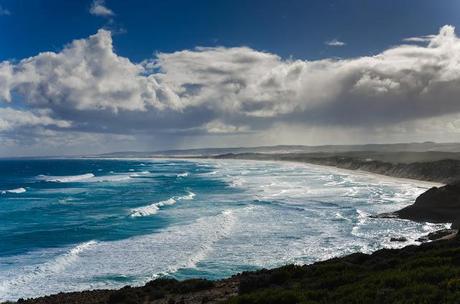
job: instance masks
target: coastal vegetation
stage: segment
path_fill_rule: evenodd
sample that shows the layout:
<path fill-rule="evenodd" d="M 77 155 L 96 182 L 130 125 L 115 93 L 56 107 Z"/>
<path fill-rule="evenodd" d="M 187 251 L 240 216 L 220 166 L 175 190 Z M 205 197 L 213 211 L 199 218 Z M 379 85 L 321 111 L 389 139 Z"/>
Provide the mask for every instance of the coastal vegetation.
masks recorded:
<path fill-rule="evenodd" d="M 411 246 L 398 250 L 392 250 L 384 249 L 369 255 L 358 253 L 307 266 L 297 266 L 291 265 L 269 271 L 262 271 L 243 274 L 240 278 L 240 294 L 227 302 L 233 304 L 292 303 L 457 303 L 460 298 L 460 252 L 459 239 L 448 241 L 440 241 L 419 246 Z"/>
<path fill-rule="evenodd" d="M 237 159 L 260 160 L 301 162 L 319 165 L 332 166 L 343 169 L 364 171 L 372 173 L 401 178 L 406 178 L 433 182 L 446 183 L 454 183 L 460 180 L 460 163 L 459 154 L 455 153 L 449 154 L 450 159 L 440 159 L 440 157 L 444 157 L 446 153 L 438 152 L 412 152 L 408 153 L 380 152 L 363 152 L 333 153 L 243 153 L 235 154 L 231 153 L 214 156 L 212 158 L 225 159 Z"/>
<path fill-rule="evenodd" d="M 418 221 L 443 222 L 452 222 L 455 229 L 427 235 L 420 246 L 413 245 L 400 249 L 382 249 L 370 255 L 359 253 L 302 266 L 296 265 L 288 265 L 270 270 L 264 269 L 239 274 L 227 279 L 216 281 L 197 279 L 181 281 L 168 277 L 153 280 L 140 287 L 127 286 L 118 290 L 99 290 L 64 293 L 33 299 L 19 299 L 18 303 L 36 304 L 79 303 L 92 304 L 151 303 L 177 304 L 182 303 L 275 304 L 380 303 L 457 303 L 460 298 L 460 238 L 456 236 L 460 215 L 460 186 L 458 182 L 460 174 L 460 161 L 452 154 L 452 159 L 437 159 L 437 153 L 424 154 L 412 153 L 403 156 L 391 153 L 379 153 L 358 152 L 345 154 L 317 153 L 313 154 L 295 153 L 276 153 L 268 154 L 256 153 L 226 154 L 206 157 L 230 159 L 276 160 L 302 162 L 333 166 L 341 168 L 366 171 L 393 176 L 440 182 L 452 183 L 442 187 L 434 187 L 418 197 L 414 204 L 403 209 L 389 214 L 374 215 L 378 217 L 397 217 Z M 424 161 L 414 162 L 415 158 Z M 393 241 L 401 241 L 397 237 Z"/>
<path fill-rule="evenodd" d="M 173 279 L 164 278 L 152 281 L 141 287 L 126 287 L 119 290 L 110 290 L 88 291 L 54 295 L 35 299 L 18 301 L 18 303 L 36 304 L 79 303 L 105 303 L 109 304 L 124 303 L 217 303 L 240 304 L 351 303 L 457 303 L 460 298 L 460 239 L 455 239 L 426 243 L 419 246 L 409 246 L 402 249 L 382 249 L 370 255 L 360 253 L 303 266 L 290 265 L 270 270 L 261 270 L 253 272 L 246 272 L 221 281 L 189 280 L 180 282 Z"/>

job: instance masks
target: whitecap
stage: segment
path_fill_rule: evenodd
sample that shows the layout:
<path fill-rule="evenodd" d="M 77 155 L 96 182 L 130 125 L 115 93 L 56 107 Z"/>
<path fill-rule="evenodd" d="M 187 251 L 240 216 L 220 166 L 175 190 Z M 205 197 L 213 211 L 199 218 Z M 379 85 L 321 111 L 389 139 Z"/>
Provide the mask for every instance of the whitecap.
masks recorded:
<path fill-rule="evenodd" d="M 61 176 L 55 176 L 39 175 L 37 179 L 42 180 L 49 182 L 64 183 L 83 182 L 85 183 L 104 182 L 117 182 L 126 181 L 131 178 L 129 174 L 122 174 L 108 175 L 96 176 L 92 173 L 87 173 L 79 175 Z"/>
<path fill-rule="evenodd" d="M 193 198 L 197 195 L 194 193 L 189 191 L 189 194 L 185 195 L 186 196 L 181 196 L 176 199 L 180 200 L 190 200 L 195 199 Z"/>
<path fill-rule="evenodd" d="M 115 182 L 126 181 L 130 179 L 131 178 L 129 175 L 121 174 L 119 175 L 100 176 L 99 176 L 89 179 L 88 182 Z"/>
<path fill-rule="evenodd" d="M 130 173 L 130 177 L 140 177 L 150 174 L 150 171 L 140 171 L 142 172 L 138 172 L 131 174 Z"/>
<path fill-rule="evenodd" d="M 366 221 L 369 218 L 370 214 L 362 210 L 358 209 L 356 209 L 357 215 L 357 224 L 353 226 L 351 231 L 352 235 L 357 236 L 355 237 L 360 237 L 362 236 L 359 231 Z"/>
<path fill-rule="evenodd" d="M 190 174 L 188 172 L 184 172 L 184 173 L 177 174 L 176 176 L 179 177 L 186 177 Z"/>
<path fill-rule="evenodd" d="M 13 194 L 18 194 L 25 193 L 27 190 L 25 188 L 21 187 L 19 188 L 14 189 L 6 190 L 1 191 L 2 194 L 12 193 Z"/>
<path fill-rule="evenodd" d="M 131 216 L 134 217 L 148 216 L 156 214 L 159 211 L 160 207 L 173 205 L 177 202 L 174 198 L 170 198 L 170 199 L 151 204 L 146 206 L 133 209 L 132 208 Z"/>
<path fill-rule="evenodd" d="M 340 212 L 336 212 L 335 215 L 335 217 L 333 217 L 337 220 L 346 221 L 350 221 L 350 219 L 346 217 L 341 213 Z"/>
<path fill-rule="evenodd" d="M 192 200 L 195 196 L 196 194 L 192 192 L 189 192 L 189 194 L 184 196 L 174 197 L 170 198 L 166 200 L 155 203 L 145 206 L 137 208 L 132 209 L 131 212 L 130 216 L 133 217 L 150 216 L 155 214 L 159 211 L 161 207 L 174 205 L 178 200 Z"/>
<path fill-rule="evenodd" d="M 49 182 L 70 183 L 71 182 L 78 182 L 90 179 L 94 177 L 95 177 L 95 175 L 91 173 L 87 173 L 85 174 L 78 175 L 60 176 L 54 176 L 40 175 L 39 174 L 38 179 L 43 180 Z"/>

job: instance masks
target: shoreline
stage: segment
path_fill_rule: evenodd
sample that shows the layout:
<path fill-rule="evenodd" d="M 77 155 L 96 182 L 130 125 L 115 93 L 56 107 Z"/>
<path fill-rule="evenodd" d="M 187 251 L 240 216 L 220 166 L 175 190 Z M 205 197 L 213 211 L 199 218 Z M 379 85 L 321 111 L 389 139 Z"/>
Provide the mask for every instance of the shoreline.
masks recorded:
<path fill-rule="evenodd" d="M 138 287 L 127 286 L 115 290 L 101 289 L 56 294 L 35 298 L 1 303 L 44 304 L 99 304 L 146 303 L 157 304 L 180 303 L 188 304 L 219 303 L 237 304 L 248 303 L 298 303 L 306 299 L 310 303 L 348 303 L 352 302 L 371 303 L 377 298 L 381 297 L 380 290 L 385 289 L 387 295 L 395 294 L 402 299 L 415 299 L 414 304 L 424 299 L 433 292 L 433 288 L 438 289 L 441 294 L 454 293 L 454 300 L 457 287 L 444 289 L 440 282 L 457 282 L 460 266 L 455 262 L 460 246 L 459 236 L 448 239 L 435 241 L 418 245 L 411 245 L 398 249 L 381 249 L 370 254 L 356 253 L 303 266 L 291 264 L 271 269 L 242 272 L 225 279 L 212 281 L 203 279 L 193 279 L 182 281 L 166 278 L 156 279 Z M 413 288 L 414 285 L 420 285 L 416 293 L 407 293 L 407 288 Z M 390 296 L 384 303 L 395 303 Z M 434 269 L 430 261 L 437 261 Z M 435 271 L 435 277 L 427 275 Z M 437 300 L 429 303 L 445 302 Z M 292 301 L 286 302 L 286 297 Z"/>
<path fill-rule="evenodd" d="M 311 162 L 279 159 L 264 159 L 242 158 L 227 158 L 205 157 L 168 157 L 161 157 L 156 157 L 129 158 L 117 157 L 106 158 L 104 157 L 84 158 L 77 158 L 80 159 L 87 159 L 110 160 L 131 160 L 135 161 L 150 160 L 177 160 L 188 161 L 213 160 L 217 161 L 221 160 L 230 161 L 239 161 L 243 160 L 247 161 L 266 162 L 272 162 L 276 163 L 280 162 L 284 163 L 301 164 L 321 168 L 331 168 L 338 171 L 340 173 L 358 175 L 366 175 L 383 179 L 397 180 L 415 183 L 431 187 L 440 187 L 446 185 L 446 183 L 420 179 L 402 177 L 378 173 L 361 169 L 353 169 L 343 168 L 338 166 L 325 164 L 319 164 Z"/>
<path fill-rule="evenodd" d="M 236 159 L 259 160 L 288 161 L 326 166 L 357 171 L 363 171 L 371 173 L 394 177 L 411 179 L 446 184 L 460 181 L 460 160 L 452 159 L 432 160 L 420 162 L 415 157 L 412 161 L 399 162 L 397 158 L 393 155 L 393 159 L 386 159 L 382 156 L 375 159 L 369 158 L 370 154 L 364 153 L 359 155 L 339 154 L 341 153 L 329 154 L 300 154 L 296 153 L 274 154 L 250 153 L 242 154 L 227 154 L 210 157 L 216 159 Z"/>
<path fill-rule="evenodd" d="M 438 182 L 409 178 L 400 177 L 376 173 L 359 169 L 356 170 L 352 169 L 341 168 L 333 165 L 318 164 L 300 161 L 284 160 L 268 160 L 246 159 L 218 159 L 210 158 L 209 160 L 226 160 L 236 161 L 241 160 L 261 162 L 269 162 L 276 163 L 280 162 L 285 163 L 300 164 L 324 169 L 325 168 L 333 169 L 339 173 L 342 173 L 346 175 L 369 176 L 371 177 L 385 180 L 386 179 L 394 181 L 404 181 L 409 183 L 413 183 L 419 185 L 424 185 L 428 187 L 440 187 L 446 185 L 446 184 Z M 179 158 L 185 160 L 195 160 L 197 159 L 191 158 Z"/>
<path fill-rule="evenodd" d="M 287 160 L 269 160 L 245 158 L 230 158 L 222 159 L 210 157 L 211 158 L 193 157 L 157 157 L 135 158 L 110 158 L 99 157 L 95 158 L 90 159 L 109 160 L 131 160 L 135 161 L 150 160 L 173 160 L 192 161 L 196 162 L 201 160 L 208 161 L 217 161 L 221 160 L 228 161 L 242 161 L 240 160 L 273 163 L 284 163 L 301 164 L 321 168 L 331 168 L 338 171 L 340 173 L 346 174 L 361 175 L 365 175 L 382 179 L 396 180 L 410 182 L 431 187 L 440 187 L 446 185 L 445 183 L 412 178 L 408 178 L 395 176 L 376 173 L 360 169 L 350 169 L 338 167 L 333 165 L 319 164 L 301 161 Z"/>
<path fill-rule="evenodd" d="M 394 182 L 396 180 L 403 180 L 409 183 L 417 185 L 421 183 L 424 185 L 428 184 L 431 185 L 434 183 L 413 179 L 409 179 L 378 174 L 370 172 L 359 170 L 355 170 L 339 168 L 334 166 L 321 165 L 317 164 L 313 164 L 306 162 L 295 161 L 275 160 L 262 160 L 244 159 L 245 161 L 249 161 L 251 162 L 256 161 L 260 162 L 275 163 L 282 162 L 286 164 L 291 164 L 303 166 L 320 168 L 322 169 L 327 168 L 332 169 L 337 172 L 349 175 L 357 175 L 363 177 L 370 177 L 375 178 L 381 180 L 382 178 L 390 180 Z M 200 160 L 207 161 L 219 161 L 219 159 L 205 159 L 183 158 L 171 158 L 171 160 L 200 161 Z M 164 159 L 166 158 L 137 158 L 134 160 L 149 160 Z M 240 161 L 243 159 L 231 159 L 231 161 Z M 124 158 L 118 158 L 115 160 L 127 160 Z M 344 258 L 343 255 L 342 257 L 334 258 L 331 260 Z M 328 259 L 318 263 L 326 262 L 332 259 Z M 407 246 L 413 246 L 413 244 L 407 244 Z M 214 282 L 219 282 L 223 280 L 213 281 Z M 230 159 L 224 159 L 224 161 L 228 161 Z M 81 291 L 84 292 L 93 292 L 91 291 Z M 111 293 L 115 290 L 110 290 Z M 312 265 L 311 263 L 306 266 Z"/>

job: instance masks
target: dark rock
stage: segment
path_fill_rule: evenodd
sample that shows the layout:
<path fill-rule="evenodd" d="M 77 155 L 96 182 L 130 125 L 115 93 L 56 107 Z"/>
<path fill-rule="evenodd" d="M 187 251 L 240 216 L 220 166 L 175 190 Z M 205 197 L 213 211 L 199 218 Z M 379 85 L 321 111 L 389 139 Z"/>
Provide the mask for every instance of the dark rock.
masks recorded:
<path fill-rule="evenodd" d="M 394 212 L 389 212 L 391 213 L 384 213 L 376 215 L 372 215 L 368 217 L 372 218 L 400 218 L 397 216 L 399 215 Z"/>
<path fill-rule="evenodd" d="M 406 242 L 407 240 L 407 238 L 403 237 L 393 237 L 389 240 L 392 242 Z"/>
<path fill-rule="evenodd" d="M 394 213 L 400 218 L 418 221 L 423 221 L 437 223 L 451 223 L 456 222 L 455 226 L 458 226 L 457 222 L 460 218 L 460 183 L 455 183 L 457 184 L 448 185 L 438 188 L 434 187 L 425 192 L 418 197 L 413 205 L 407 207 Z"/>
<path fill-rule="evenodd" d="M 444 237 L 457 234 L 458 230 L 454 229 L 443 229 L 433 232 L 429 233 L 429 234 L 418 239 L 416 240 L 419 242 L 425 242 L 437 240 L 444 238 Z"/>

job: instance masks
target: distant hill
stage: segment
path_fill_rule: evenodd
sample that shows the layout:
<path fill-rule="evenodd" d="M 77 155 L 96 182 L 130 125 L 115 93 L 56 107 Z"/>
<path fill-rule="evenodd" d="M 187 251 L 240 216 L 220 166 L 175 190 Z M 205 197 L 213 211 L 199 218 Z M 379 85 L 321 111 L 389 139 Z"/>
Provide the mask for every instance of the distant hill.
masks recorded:
<path fill-rule="evenodd" d="M 337 153 L 365 151 L 372 152 L 441 152 L 460 153 L 460 143 L 443 143 L 426 142 L 422 143 L 408 143 L 386 144 L 347 145 L 329 145 L 315 146 L 293 145 L 262 146 L 256 147 L 213 148 L 186 149 L 150 151 L 142 152 L 135 151 L 117 152 L 95 155 L 92 157 L 114 157 L 118 158 L 133 157 L 175 156 L 212 156 L 231 153 L 237 154 L 244 153 Z"/>

